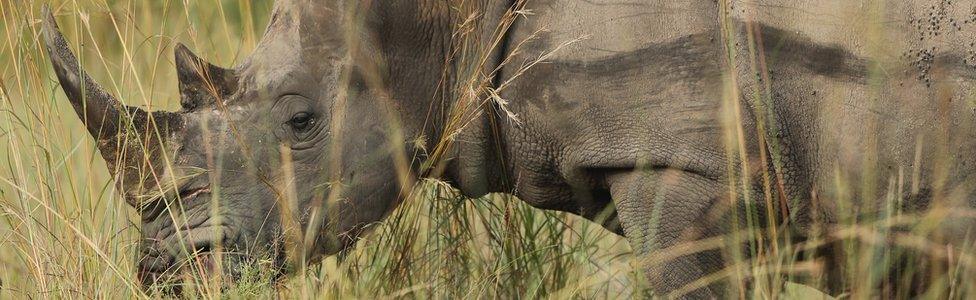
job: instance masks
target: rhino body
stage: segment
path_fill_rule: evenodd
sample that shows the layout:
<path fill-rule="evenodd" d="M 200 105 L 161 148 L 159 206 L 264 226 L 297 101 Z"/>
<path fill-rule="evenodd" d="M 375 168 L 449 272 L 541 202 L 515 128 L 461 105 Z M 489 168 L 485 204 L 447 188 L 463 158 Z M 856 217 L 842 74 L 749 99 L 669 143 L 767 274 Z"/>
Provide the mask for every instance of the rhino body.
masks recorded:
<path fill-rule="evenodd" d="M 99 145 L 125 196 L 143 212 L 142 279 L 151 283 L 175 264 L 181 247 L 208 252 L 218 245 L 227 249 L 282 253 L 291 227 L 309 239 L 293 243 L 311 260 L 352 245 L 367 224 L 381 219 L 405 195 L 415 177 L 427 175 L 443 178 L 474 198 L 490 192 L 512 193 L 533 206 L 576 213 L 627 237 L 639 258 L 653 258 L 657 251 L 731 233 L 733 223 L 746 224 L 750 210 L 756 224 L 786 224 L 802 240 L 815 224 L 836 224 L 839 199 L 852 199 L 855 210 L 866 214 L 883 210 L 894 193 L 906 211 L 921 211 L 931 206 L 973 208 L 976 119 L 972 93 L 976 75 L 968 34 L 976 32 L 972 3 L 916 0 L 880 4 L 868 1 L 584 1 L 543 0 L 523 2 L 491 1 L 402 1 L 279 1 L 265 35 L 253 55 L 232 70 L 208 64 L 179 45 L 177 51 L 183 110 L 177 113 L 143 111 L 122 106 L 81 72 L 51 18 L 46 24 L 47 45 L 62 85 Z M 682 288 L 726 267 L 726 257 L 716 248 L 645 265 L 645 272 L 655 293 L 700 297 L 723 295 L 728 289 L 722 282 L 688 290 Z M 489 104 L 469 104 L 464 125 L 453 129 L 448 117 L 463 99 L 497 99 Z M 946 236 L 962 239 L 972 220 L 955 217 L 943 224 Z M 465 78 L 482 74 L 490 85 L 475 97 L 464 98 Z M 211 201 L 219 201 L 220 218 L 211 215 Z M 460 40 L 459 30 L 481 38 Z M 428 167 L 422 158 L 438 158 L 438 163 Z M 501 40 L 490 39 L 502 27 Z M 247 257 L 223 258 L 246 263 Z M 203 229 L 221 227 L 220 235 Z M 454 141 L 446 149 L 437 141 Z M 139 143 L 122 143 L 133 136 Z"/>

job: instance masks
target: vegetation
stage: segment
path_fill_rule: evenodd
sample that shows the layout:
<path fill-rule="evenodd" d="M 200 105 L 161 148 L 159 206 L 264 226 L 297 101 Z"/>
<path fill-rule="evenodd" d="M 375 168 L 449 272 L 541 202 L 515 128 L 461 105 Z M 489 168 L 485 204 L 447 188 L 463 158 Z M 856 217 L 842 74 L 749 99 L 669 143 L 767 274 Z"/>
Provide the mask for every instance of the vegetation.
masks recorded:
<path fill-rule="evenodd" d="M 639 271 L 641 263 L 654 263 L 652 258 L 634 258 L 625 240 L 592 223 L 567 214 L 537 210 L 501 194 L 466 200 L 441 181 L 423 180 L 400 207 L 353 248 L 273 283 L 261 267 L 241 271 L 245 276 L 230 289 L 204 279 L 190 277 L 186 295 L 202 298 L 246 298 L 280 296 L 291 298 L 399 297 L 438 298 L 611 298 L 647 296 Z M 93 142 L 62 93 L 46 57 L 40 38 L 40 1 L 0 0 L 0 130 L 0 252 L 0 298 L 153 298 L 138 286 L 134 266 L 139 217 L 119 195 Z M 732 265 L 722 273 L 701 280 L 697 285 L 732 278 L 740 297 L 774 298 L 825 297 L 810 286 L 823 287 L 831 281 L 847 288 L 846 298 L 868 298 L 907 295 L 911 276 L 927 276 L 937 282 L 925 295 L 958 298 L 976 295 L 971 242 L 956 241 L 952 248 L 927 240 L 927 227 L 941 215 L 902 215 L 890 207 L 873 218 L 854 218 L 844 206 L 837 208 L 842 223 L 835 228 L 812 228 L 825 232 L 824 239 L 793 241 L 788 230 L 757 230 L 762 226 L 777 228 L 777 224 L 738 224 L 732 235 L 661 252 L 661 257 L 705 249 L 722 248 L 739 241 L 751 243 L 749 259 L 729 247 Z M 50 3 L 69 42 L 90 74 L 126 103 L 152 110 L 176 110 L 180 103 L 171 49 L 179 40 L 209 59 L 225 66 L 239 62 L 254 47 L 269 16 L 270 1 L 219 1 L 54 0 Z M 830 276 L 812 250 L 829 242 L 844 253 L 845 272 Z M 879 288 L 886 270 L 904 268 L 903 286 Z M 917 228 L 900 235 L 893 234 L 892 227 Z M 840 180 L 836 189 L 846 189 Z"/>

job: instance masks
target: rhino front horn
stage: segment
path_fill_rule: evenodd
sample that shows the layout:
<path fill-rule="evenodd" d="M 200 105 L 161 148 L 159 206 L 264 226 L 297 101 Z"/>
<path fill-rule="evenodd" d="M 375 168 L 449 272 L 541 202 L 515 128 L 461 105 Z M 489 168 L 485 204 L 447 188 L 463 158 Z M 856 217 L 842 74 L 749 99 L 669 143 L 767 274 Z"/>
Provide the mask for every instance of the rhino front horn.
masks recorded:
<path fill-rule="evenodd" d="M 85 125 L 87 130 L 95 139 L 101 154 L 109 164 L 110 169 L 116 174 L 120 169 L 119 161 L 133 159 L 139 155 L 130 155 L 130 159 L 125 159 L 122 150 L 138 145 L 145 147 L 158 147 L 157 139 L 151 136 L 143 139 L 126 139 L 127 128 L 135 128 L 139 132 L 150 132 L 153 124 L 159 125 L 160 129 L 167 127 L 176 119 L 174 114 L 164 112 L 151 114 L 138 108 L 125 106 L 95 83 L 88 74 L 81 69 L 75 56 L 68 47 L 66 40 L 61 33 L 49 8 L 45 5 L 42 9 L 43 20 L 43 33 L 47 51 L 61 86 L 74 109 Z"/>

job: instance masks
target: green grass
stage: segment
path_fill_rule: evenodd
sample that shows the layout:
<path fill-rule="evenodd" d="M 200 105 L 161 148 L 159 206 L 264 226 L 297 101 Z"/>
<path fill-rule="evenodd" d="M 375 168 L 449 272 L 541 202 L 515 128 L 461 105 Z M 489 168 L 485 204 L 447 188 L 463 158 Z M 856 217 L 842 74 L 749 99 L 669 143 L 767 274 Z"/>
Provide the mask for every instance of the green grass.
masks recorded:
<path fill-rule="evenodd" d="M 503 194 L 468 200 L 442 182 L 424 179 L 392 215 L 377 225 L 357 246 L 273 284 L 261 268 L 244 270 L 245 277 L 231 289 L 219 289 L 205 281 L 197 281 L 186 293 L 198 298 L 249 298 L 278 295 L 288 298 L 363 298 L 379 296 L 430 298 L 605 298 L 638 297 L 649 294 L 639 272 L 641 263 L 653 263 L 654 257 L 634 258 L 626 241 L 589 222 L 567 214 L 537 210 Z M 139 218 L 119 195 L 93 142 L 61 92 L 40 42 L 40 1 L 0 0 L 0 133 L 0 267 L 0 298 L 150 298 L 137 287 L 134 266 Z M 225 66 L 233 65 L 251 52 L 269 16 L 270 3 L 210 0 L 190 1 L 112 1 L 60 0 L 50 1 L 62 29 L 89 73 L 113 94 L 129 104 L 155 110 L 177 110 L 179 98 L 171 50 L 176 41 L 183 42 L 209 60 Z M 930 276 L 938 282 L 926 295 L 959 298 L 976 295 L 971 242 L 958 241 L 958 252 L 926 240 L 924 227 L 941 215 L 899 215 L 886 211 L 888 218 L 842 218 L 837 227 L 820 228 L 824 238 L 793 243 L 785 229 L 770 237 L 754 228 L 764 224 L 742 224 L 729 236 L 660 252 L 659 257 L 714 247 L 725 249 L 732 240 L 752 243 L 752 259 L 734 258 L 726 271 L 695 284 L 733 278 L 741 298 L 817 298 L 825 296 L 809 286 L 823 287 L 827 280 L 838 280 L 851 291 L 844 297 L 863 299 L 887 296 L 877 289 L 880 274 L 897 262 L 939 262 L 945 269 Z M 827 241 L 834 242 L 845 259 L 846 273 L 824 280 L 829 270 L 810 253 Z M 920 229 L 904 234 L 890 234 L 892 226 L 912 225 Z M 851 188 L 839 178 L 836 185 L 839 195 Z M 920 271 L 909 269 L 904 280 Z M 905 293 L 906 285 L 894 293 Z"/>

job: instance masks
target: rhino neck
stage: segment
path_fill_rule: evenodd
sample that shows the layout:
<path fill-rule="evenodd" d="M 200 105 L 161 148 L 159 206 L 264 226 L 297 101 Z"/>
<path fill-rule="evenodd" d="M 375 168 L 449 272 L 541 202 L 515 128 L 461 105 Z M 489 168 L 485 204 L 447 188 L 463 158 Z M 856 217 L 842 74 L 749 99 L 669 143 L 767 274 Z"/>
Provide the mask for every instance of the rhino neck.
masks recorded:
<path fill-rule="evenodd" d="M 454 145 L 454 156 L 450 159 L 444 178 L 461 191 L 466 197 L 477 198 L 489 193 L 510 191 L 509 176 L 505 162 L 508 155 L 504 150 L 505 141 L 504 137 L 500 135 L 502 131 L 492 119 L 494 111 L 485 111 L 479 114 L 478 119 L 467 126 L 459 133 Z"/>
<path fill-rule="evenodd" d="M 452 6 L 452 2 L 429 0 L 387 0 L 370 2 L 368 25 L 371 32 L 375 32 L 376 46 L 385 61 L 386 82 L 392 97 L 404 111 L 401 122 L 407 134 L 427 137 L 426 149 L 435 150 L 445 134 L 453 134 L 455 130 L 445 133 L 452 109 L 457 107 L 460 97 L 455 91 L 470 91 L 471 78 L 491 73 L 502 60 L 505 47 L 493 46 L 494 36 L 503 15 L 512 3 L 508 0 L 483 0 L 466 2 L 460 6 Z M 423 169 L 420 163 L 412 167 L 424 174 L 444 179 L 452 183 L 469 196 L 479 196 L 490 192 L 505 191 L 505 173 L 501 163 L 505 161 L 500 150 L 504 144 L 492 124 L 491 113 L 481 112 L 474 115 L 476 119 L 467 123 L 443 157 L 434 157 L 447 162 L 430 170 Z M 459 28 L 472 14 L 480 17 L 474 30 Z M 485 56 L 489 58 L 484 64 L 480 63 Z"/>
<path fill-rule="evenodd" d="M 508 192 L 512 190 L 507 161 L 511 154 L 506 152 L 503 122 L 499 122 L 494 103 L 487 105 L 471 105 L 471 110 L 476 110 L 473 114 L 475 119 L 465 125 L 454 140 L 454 142 L 443 178 L 462 191 L 465 196 L 474 198 L 495 192 Z M 507 54 L 508 32 L 504 33 L 502 45 L 491 45 L 502 18 L 513 2 L 505 0 L 474 1 L 482 17 L 472 35 L 478 47 L 473 48 L 482 50 L 461 54 L 467 57 L 453 60 L 451 81 L 452 91 L 466 91 L 471 88 L 464 85 L 471 74 L 491 74 L 504 59 Z M 486 78 L 492 87 L 497 87 L 499 82 L 498 78 Z M 472 68 L 473 63 L 487 58 L 486 63 L 479 68 Z M 450 95 L 454 101 L 463 101 L 461 95 Z M 484 96 L 472 100 L 480 101 Z M 462 17 L 471 15 L 465 13 Z"/>

